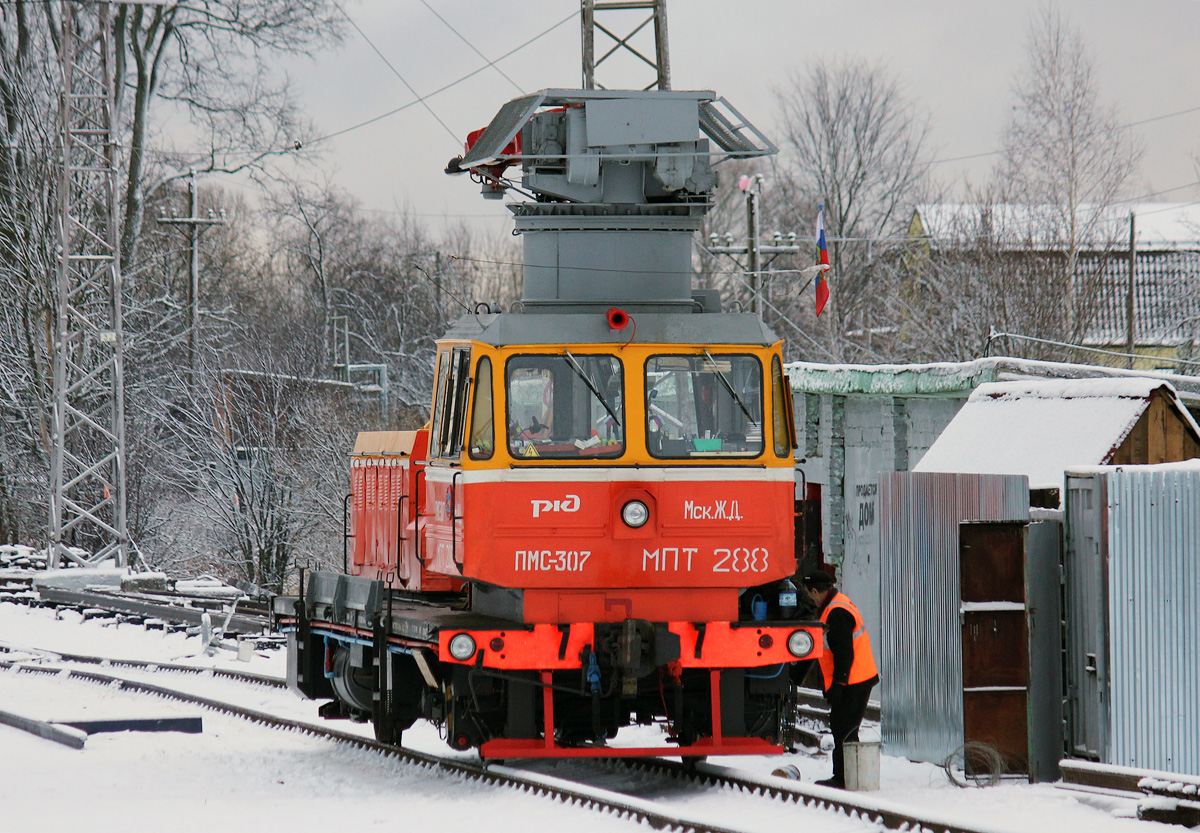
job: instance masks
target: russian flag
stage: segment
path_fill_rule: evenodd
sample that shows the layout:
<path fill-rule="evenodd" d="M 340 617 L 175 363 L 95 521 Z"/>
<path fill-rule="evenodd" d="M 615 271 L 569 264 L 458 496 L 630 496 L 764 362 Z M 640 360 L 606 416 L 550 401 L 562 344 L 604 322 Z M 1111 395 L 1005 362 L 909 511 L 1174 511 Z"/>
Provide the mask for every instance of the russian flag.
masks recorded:
<path fill-rule="evenodd" d="M 823 205 L 819 205 L 816 225 L 817 263 L 825 268 L 818 271 L 815 281 L 815 304 L 816 316 L 820 315 L 828 300 L 830 295 L 829 285 L 825 277 L 825 273 L 829 268 L 829 260 L 823 218 Z"/>

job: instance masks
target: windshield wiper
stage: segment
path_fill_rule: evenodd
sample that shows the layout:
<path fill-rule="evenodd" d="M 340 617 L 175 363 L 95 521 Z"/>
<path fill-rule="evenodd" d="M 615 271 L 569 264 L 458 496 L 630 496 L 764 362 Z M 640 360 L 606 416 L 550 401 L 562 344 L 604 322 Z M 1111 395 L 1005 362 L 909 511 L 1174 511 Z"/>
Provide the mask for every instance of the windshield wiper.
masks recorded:
<path fill-rule="evenodd" d="M 584 383 L 590 391 L 604 407 L 617 426 L 621 427 L 620 419 L 596 386 L 579 364 L 569 350 L 563 350 L 569 365 L 572 369 Z"/>
<path fill-rule="evenodd" d="M 715 359 L 706 348 L 704 353 L 711 363 L 713 370 L 719 377 L 725 388 L 744 413 L 751 424 L 757 424 L 757 422 L 731 384 L 719 367 Z"/>

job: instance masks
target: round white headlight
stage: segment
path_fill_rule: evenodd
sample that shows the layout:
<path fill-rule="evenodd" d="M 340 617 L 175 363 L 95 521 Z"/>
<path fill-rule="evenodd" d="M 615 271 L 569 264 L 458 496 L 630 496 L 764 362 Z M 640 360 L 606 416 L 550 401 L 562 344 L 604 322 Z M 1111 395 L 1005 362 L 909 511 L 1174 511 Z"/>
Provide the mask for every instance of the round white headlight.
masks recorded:
<path fill-rule="evenodd" d="M 453 636 L 449 642 L 448 649 L 451 656 L 455 659 L 461 661 L 465 661 L 471 658 L 476 652 L 476 643 L 472 636 L 466 633 L 460 633 Z"/>
<path fill-rule="evenodd" d="M 787 640 L 787 646 L 790 653 L 799 658 L 805 657 L 812 652 L 814 646 L 814 642 L 813 638 L 809 632 L 802 630 L 792 631 Z"/>
<path fill-rule="evenodd" d="M 631 500 L 622 507 L 621 516 L 624 523 L 631 528 L 638 528 L 644 525 L 648 520 L 649 516 L 649 512 L 646 504 L 639 500 Z"/>

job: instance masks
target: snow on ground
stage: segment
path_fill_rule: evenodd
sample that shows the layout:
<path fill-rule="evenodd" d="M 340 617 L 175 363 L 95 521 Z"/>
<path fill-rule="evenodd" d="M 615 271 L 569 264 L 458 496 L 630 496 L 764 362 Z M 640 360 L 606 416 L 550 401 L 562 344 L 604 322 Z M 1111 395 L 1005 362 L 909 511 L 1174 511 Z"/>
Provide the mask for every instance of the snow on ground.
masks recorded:
<path fill-rule="evenodd" d="M 0 670 L 0 709 L 44 720 L 202 715 L 203 734 L 133 733 L 93 734 L 79 752 L 0 724 L 0 811 L 5 832 L 170 830 L 175 833 L 277 829 L 322 831 L 349 827 L 373 829 L 466 827 L 490 831 L 612 831 L 639 828 L 633 822 L 503 788 L 473 782 L 297 734 L 271 730 L 191 706 L 70 679 Z M 1099 833 L 1150 833 L 1178 829 L 1113 816 L 1103 800 L 1042 785 L 1008 783 L 985 789 L 960 789 L 951 785 L 940 768 L 883 756 L 879 800 L 933 810 L 942 815 L 1000 830 L 1060 832 L 1085 829 Z M 283 676 L 283 651 L 258 651 L 250 662 L 239 662 L 232 651 L 204 657 L 198 637 L 81 620 L 81 616 L 0 603 L 0 643 L 64 652 L 236 668 Z M 777 832 L 783 826 L 817 833 L 861 828 L 844 817 L 813 818 L 794 805 L 775 805 L 726 790 L 704 794 L 648 795 L 646 799 L 676 804 L 691 817 L 716 817 L 739 829 Z M 315 705 L 281 689 L 247 685 L 210 676 L 173 674 L 154 682 L 320 724 Z M 828 755 L 799 754 L 776 757 L 715 758 L 712 763 L 765 775 L 787 762 L 796 765 L 806 783 L 829 775 Z M 429 724 L 420 723 L 404 735 L 405 746 L 442 755 L 452 754 Z M 570 761 L 530 764 L 538 772 L 569 778 L 578 766 Z M 335 727 L 369 736 L 369 728 L 337 721 Z"/>
<path fill-rule="evenodd" d="M 463 779 L 295 733 L 285 733 L 204 711 L 203 734 L 116 733 L 91 735 L 80 752 L 4 726 L 0 777 L 5 831 L 135 831 L 168 830 L 177 833 L 266 830 L 323 831 L 349 829 L 437 829 L 452 819 L 494 819 L 484 830 L 530 830 L 523 820 L 535 818 L 549 829 L 573 825 L 578 831 L 631 829 L 637 825 L 601 816 L 591 818 L 579 810 L 500 787 L 469 783 Z M 143 697 L 79 682 L 26 674 L 0 673 L 0 700 L 6 708 L 44 716 L 113 716 L 132 713 L 162 716 L 199 713 L 195 708 L 160 700 L 148 705 Z"/>

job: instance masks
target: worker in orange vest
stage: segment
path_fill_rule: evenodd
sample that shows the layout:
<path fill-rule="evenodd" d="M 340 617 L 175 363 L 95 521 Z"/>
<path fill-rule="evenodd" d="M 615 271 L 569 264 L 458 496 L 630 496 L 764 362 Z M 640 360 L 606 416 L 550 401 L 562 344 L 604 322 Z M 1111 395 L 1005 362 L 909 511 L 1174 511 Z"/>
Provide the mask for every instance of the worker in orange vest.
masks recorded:
<path fill-rule="evenodd" d="M 851 600 L 836 587 L 833 577 L 822 571 L 813 571 L 804 576 L 804 584 L 825 626 L 825 650 L 819 659 L 825 696 L 830 706 L 830 728 L 834 741 L 832 778 L 816 781 L 819 785 L 844 788 L 844 742 L 858 742 L 858 731 L 866 710 L 871 689 L 880 680 L 863 618 Z"/>

